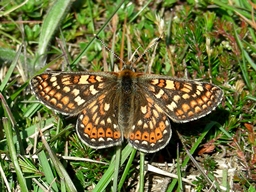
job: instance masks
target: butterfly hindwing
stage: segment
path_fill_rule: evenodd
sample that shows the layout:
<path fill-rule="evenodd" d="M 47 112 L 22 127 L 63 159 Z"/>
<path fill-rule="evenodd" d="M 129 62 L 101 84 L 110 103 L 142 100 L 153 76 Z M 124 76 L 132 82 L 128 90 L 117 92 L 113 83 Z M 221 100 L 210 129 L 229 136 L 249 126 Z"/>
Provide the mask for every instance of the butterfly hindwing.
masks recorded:
<path fill-rule="evenodd" d="M 129 143 L 134 147 L 144 152 L 148 153 L 152 153 L 158 151 L 167 145 L 171 137 L 172 133 L 170 121 L 166 114 L 164 112 L 154 100 L 147 95 L 140 93 L 142 94 L 137 94 L 137 98 L 141 98 L 136 100 L 135 101 L 135 112 L 133 120 L 133 124 L 129 130 L 128 129 L 128 134 L 127 138 Z"/>
<path fill-rule="evenodd" d="M 98 98 L 91 103 L 87 105 L 86 109 L 85 109 L 79 114 L 76 127 L 77 132 L 82 141 L 91 147 L 96 149 L 109 147 L 121 144 L 123 140 L 123 133 L 120 129 L 117 116 L 118 112 L 118 107 L 117 107 L 119 99 L 117 95 L 110 91 L 106 91 L 105 94 L 100 95 Z"/>

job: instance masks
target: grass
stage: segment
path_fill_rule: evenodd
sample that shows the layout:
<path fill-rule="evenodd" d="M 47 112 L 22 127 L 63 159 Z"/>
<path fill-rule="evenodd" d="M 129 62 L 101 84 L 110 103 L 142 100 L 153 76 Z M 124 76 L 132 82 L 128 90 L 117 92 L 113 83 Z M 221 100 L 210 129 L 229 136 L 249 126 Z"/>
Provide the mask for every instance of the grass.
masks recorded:
<path fill-rule="evenodd" d="M 133 191 L 141 184 L 140 191 L 148 189 L 152 191 L 183 191 L 186 185 L 198 191 L 206 190 L 211 191 L 255 191 L 256 145 L 255 133 L 256 117 L 256 74 L 255 53 L 256 35 L 255 14 L 249 1 L 233 1 L 232 5 L 225 1 L 192 1 L 180 2 L 168 1 L 160 2 L 148 1 L 141 5 L 132 2 L 98 1 L 60 1 L 51 2 L 46 0 L 28 1 L 22 4 L 2 0 L 0 4 L 0 75 L 0 95 L 2 103 L 0 107 L 1 120 L 0 139 L 0 172 L 1 176 L 0 187 L 1 191 L 10 191 L 14 189 L 24 191 L 117 191 Z M 209 115 L 196 121 L 183 124 L 172 123 L 173 136 L 166 148 L 154 154 L 140 156 L 143 163 L 144 159 L 150 166 L 142 167 L 139 162 L 139 153 L 124 143 L 121 149 L 113 148 L 94 150 L 84 145 L 78 138 L 74 128 L 77 117 L 68 117 L 57 114 L 37 102 L 28 85 L 30 78 L 48 69 L 56 71 L 118 71 L 124 64 L 122 60 L 128 63 L 133 53 L 137 50 L 132 62 L 138 58 L 156 37 L 162 39 L 153 45 L 133 67 L 140 72 L 160 74 L 180 78 L 197 79 L 211 82 L 221 87 L 224 92 L 224 97 L 219 107 Z M 107 51 L 94 34 L 102 40 L 111 51 Z M 175 173 L 177 179 L 168 179 Z M 120 165 L 114 160 L 120 158 Z M 147 173 L 143 176 L 143 167 Z M 114 52 L 120 59 L 115 57 Z"/>

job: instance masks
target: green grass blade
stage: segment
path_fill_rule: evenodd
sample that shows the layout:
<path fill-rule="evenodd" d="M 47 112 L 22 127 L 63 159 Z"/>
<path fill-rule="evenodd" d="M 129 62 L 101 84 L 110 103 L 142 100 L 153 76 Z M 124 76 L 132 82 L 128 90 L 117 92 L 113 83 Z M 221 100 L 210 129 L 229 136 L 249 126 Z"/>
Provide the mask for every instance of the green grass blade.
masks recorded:
<path fill-rule="evenodd" d="M 234 28 L 235 36 L 236 40 L 241 51 L 242 55 L 242 61 L 241 63 L 238 59 L 238 62 L 242 72 L 244 80 L 249 90 L 252 90 L 252 87 L 250 81 L 249 75 L 247 70 L 247 66 L 245 65 L 247 65 L 246 60 L 250 63 L 252 67 L 256 69 L 256 67 L 254 63 L 251 59 L 248 54 L 243 47 L 242 43 L 235 29 Z"/>
<path fill-rule="evenodd" d="M 96 39 L 99 35 L 105 28 L 109 23 L 114 16 L 123 4 L 124 4 L 125 0 L 124 0 L 120 2 L 117 6 L 115 10 L 110 16 L 104 24 L 98 31 L 94 36 L 92 39 L 87 45 L 76 58 L 73 62 L 73 64 L 77 64 L 81 59 L 88 49 Z"/>
<path fill-rule="evenodd" d="M 107 170 L 104 174 L 99 182 L 96 186 L 93 191 L 95 192 L 102 191 L 105 189 L 112 179 L 113 177 L 114 170 L 116 166 L 116 160 L 112 161 Z M 131 153 L 133 149 L 130 145 L 127 145 L 122 151 L 121 157 L 121 161 L 120 166 L 124 165 L 123 164 L 127 159 Z"/>
<path fill-rule="evenodd" d="M 35 66 L 36 70 L 42 68 L 45 62 L 45 58 L 47 50 L 48 46 L 49 46 L 50 42 L 54 35 L 53 34 L 55 33 L 69 9 L 72 2 L 74 1 L 66 0 L 58 0 L 54 2 L 54 3 L 50 8 L 46 16 L 43 21 L 41 32 L 39 40 L 39 44 L 37 52 L 38 56 L 40 56 L 45 55 L 45 56 L 38 60 L 38 62 Z"/>
<path fill-rule="evenodd" d="M 133 149 L 131 154 L 129 158 L 123 173 L 118 186 L 118 191 L 121 191 L 121 189 L 125 181 L 125 180 L 129 173 L 130 169 L 132 165 L 132 163 L 134 159 L 135 155 L 137 151 L 136 149 Z"/>
<path fill-rule="evenodd" d="M 7 143 L 9 150 L 9 154 L 11 158 L 12 162 L 14 166 L 15 172 L 17 176 L 21 191 L 28 192 L 27 183 L 26 185 L 26 180 L 24 177 L 21 169 L 18 162 L 18 156 L 16 152 L 15 146 L 13 142 L 13 136 L 12 127 L 10 121 L 7 117 L 2 117 L 3 125 L 5 132 Z"/>
<path fill-rule="evenodd" d="M 19 46 L 19 47 L 18 51 L 7 72 L 0 86 L 0 92 L 4 92 L 3 91 L 13 72 L 13 71 L 17 65 L 21 52 L 22 48 L 22 46 Z"/>
<path fill-rule="evenodd" d="M 0 17 L 6 16 L 10 14 L 11 12 L 15 11 L 15 10 L 20 8 L 28 2 L 30 0 L 25 0 L 25 1 L 17 5 L 15 5 L 10 9 L 6 11 L 0 13 Z"/>
<path fill-rule="evenodd" d="M 50 165 L 49 160 L 48 160 L 46 155 L 44 151 L 40 151 L 42 152 L 38 153 L 38 157 L 41 167 L 42 165 L 42 170 L 44 174 L 46 180 L 49 186 L 51 185 L 51 187 L 54 191 L 58 191 L 58 188 L 55 181 L 55 178 Z"/>
<path fill-rule="evenodd" d="M 145 153 L 141 152 L 140 152 L 140 171 L 139 186 L 139 191 L 142 192 L 144 191 L 144 179 L 145 163 Z"/>
<path fill-rule="evenodd" d="M 115 162 L 116 165 L 114 170 L 113 181 L 112 191 L 117 191 L 118 176 L 120 164 L 121 152 L 121 146 L 118 146 L 116 151 L 115 160 L 116 164 Z"/>
<path fill-rule="evenodd" d="M 0 48 L 0 59 L 13 62 L 17 56 L 17 51 L 16 51 L 9 49 L 1 47 Z M 22 63 L 24 63 L 24 56 L 23 54 L 19 54 L 19 58 Z M 19 43 L 20 45 L 20 42 Z"/>
<path fill-rule="evenodd" d="M 52 150 L 45 139 L 42 133 L 41 131 L 41 133 L 42 141 L 45 147 L 48 152 L 50 157 L 59 176 L 63 181 L 65 185 L 67 191 L 72 192 L 73 192 L 77 191 L 74 185 L 72 180 L 64 167 L 61 163 L 58 158 Z"/>

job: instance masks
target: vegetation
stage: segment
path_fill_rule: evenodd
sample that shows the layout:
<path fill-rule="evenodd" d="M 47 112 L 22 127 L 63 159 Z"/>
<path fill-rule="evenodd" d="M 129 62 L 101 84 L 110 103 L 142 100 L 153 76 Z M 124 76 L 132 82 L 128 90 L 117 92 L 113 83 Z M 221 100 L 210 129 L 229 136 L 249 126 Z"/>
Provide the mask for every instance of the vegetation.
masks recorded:
<path fill-rule="evenodd" d="M 39 0 L 13 1 L 1 0 L 0 5 L 0 95 L 2 103 L 0 107 L 0 176 L 0 191 L 117 191 L 134 191 L 138 186 L 138 178 L 139 170 L 146 171 L 145 179 L 140 175 L 145 183 L 139 190 L 160 191 L 184 191 L 186 186 L 199 191 L 255 191 L 256 165 L 256 66 L 255 62 L 256 46 L 255 1 L 194 0 L 182 1 L 99 1 Z M 58 114 L 39 103 L 29 87 L 29 82 L 32 77 L 46 70 L 63 71 L 119 71 L 125 63 L 130 63 L 139 72 L 160 74 L 173 77 L 209 81 L 222 88 L 224 92 L 224 98 L 217 109 L 205 117 L 192 122 L 181 124 L 172 123 L 173 136 L 168 146 L 155 154 L 145 155 L 146 167 L 138 166 L 138 153 L 124 142 L 121 155 L 120 150 L 114 147 L 106 149 L 94 150 L 82 143 L 75 132 L 76 116 L 69 117 Z M 120 168 L 116 170 L 115 157 L 120 158 Z M 155 38 L 161 39 L 154 43 Z M 145 158 L 142 153 L 139 158 Z M 141 57 L 140 61 L 134 62 Z"/>

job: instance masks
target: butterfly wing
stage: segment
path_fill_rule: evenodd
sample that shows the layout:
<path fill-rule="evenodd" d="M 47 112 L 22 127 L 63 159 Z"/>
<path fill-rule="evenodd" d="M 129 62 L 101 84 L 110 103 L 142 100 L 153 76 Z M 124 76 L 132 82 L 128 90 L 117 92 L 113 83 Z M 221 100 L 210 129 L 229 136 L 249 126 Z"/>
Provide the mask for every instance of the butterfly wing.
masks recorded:
<path fill-rule="evenodd" d="M 133 124 L 131 128 L 129 128 L 126 138 L 127 138 L 129 143 L 135 148 L 143 152 L 150 153 L 156 152 L 165 147 L 168 143 L 170 139 L 172 134 L 170 121 L 165 113 L 161 107 L 148 95 L 138 91 L 136 94 L 135 103 L 135 108 L 134 113 Z"/>
<path fill-rule="evenodd" d="M 218 87 L 210 83 L 193 81 L 189 80 L 175 79 L 169 77 L 158 75 L 141 75 L 140 81 L 139 85 L 141 89 L 153 99 L 164 111 L 172 121 L 180 123 L 184 123 L 190 121 L 195 120 L 204 116 L 208 114 L 218 106 L 222 99 L 223 95 L 222 90 Z"/>
<path fill-rule="evenodd" d="M 101 95 L 95 100 L 87 105 L 86 107 L 78 117 L 76 128 L 78 135 L 83 142 L 89 146 L 96 149 L 105 148 L 122 144 L 123 138 L 123 134 L 119 127 L 118 122 L 117 113 L 118 115 L 118 109 L 119 95 L 112 91 L 107 91 Z"/>
<path fill-rule="evenodd" d="M 80 112 L 90 103 L 97 99 L 106 90 L 112 89 L 116 81 L 116 77 L 115 73 L 111 73 L 99 72 L 94 73 L 90 72 L 76 73 L 60 72 L 62 73 L 51 72 L 53 73 L 46 73 L 35 76 L 30 82 L 32 90 L 33 90 L 37 98 L 43 103 L 50 108 L 56 111 L 66 115 L 76 115 Z"/>
<path fill-rule="evenodd" d="M 117 80 L 117 73 L 98 72 L 66 73 L 62 72 L 60 73 L 45 73 L 34 77 L 31 81 L 31 86 L 38 99 L 47 106 L 52 109 L 63 114 L 70 115 L 75 115 L 79 114 L 76 126 L 76 128 L 78 135 L 84 143 L 93 148 L 102 148 L 120 144 L 123 139 L 122 133 L 118 125 L 116 114 L 118 114 L 118 101 L 119 99 L 118 94 L 115 94 L 118 85 Z"/>

